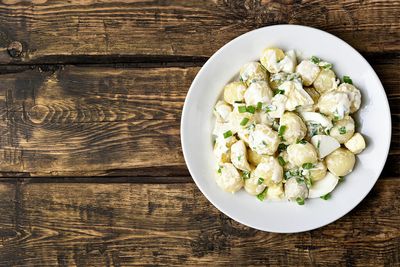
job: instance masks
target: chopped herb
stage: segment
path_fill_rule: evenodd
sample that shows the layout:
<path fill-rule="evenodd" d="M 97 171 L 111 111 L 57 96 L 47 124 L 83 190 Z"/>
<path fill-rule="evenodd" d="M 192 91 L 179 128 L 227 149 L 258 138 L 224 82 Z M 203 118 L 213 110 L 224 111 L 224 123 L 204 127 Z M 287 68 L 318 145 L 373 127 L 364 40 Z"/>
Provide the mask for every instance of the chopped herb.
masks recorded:
<path fill-rule="evenodd" d="M 265 111 L 266 113 L 277 110 L 277 107 L 274 105 L 269 105 L 265 107 Z"/>
<path fill-rule="evenodd" d="M 258 102 L 257 105 L 257 110 L 261 110 L 262 108 L 262 102 Z"/>
<path fill-rule="evenodd" d="M 245 180 L 250 178 L 250 172 L 246 171 L 243 171 L 242 176 L 243 179 Z"/>
<path fill-rule="evenodd" d="M 282 143 L 281 142 L 278 146 L 278 151 L 281 152 L 285 150 L 286 150 L 286 149 L 288 145 L 286 145 Z"/>
<path fill-rule="evenodd" d="M 274 96 L 278 94 L 284 94 L 285 92 L 285 91 L 280 89 L 276 89 L 274 92 Z"/>
<path fill-rule="evenodd" d="M 222 173 L 221 168 L 222 170 L 222 167 L 218 167 L 220 168 L 216 171 L 220 174 Z"/>
<path fill-rule="evenodd" d="M 258 180 L 258 185 L 259 185 L 263 184 L 264 180 L 265 179 L 260 177 Z"/>
<path fill-rule="evenodd" d="M 313 164 L 311 163 L 304 163 L 302 166 L 303 169 L 309 169 L 313 168 Z"/>
<path fill-rule="evenodd" d="M 299 184 L 304 182 L 304 180 L 302 178 L 298 177 L 296 179 L 297 183 L 299 183 Z"/>
<path fill-rule="evenodd" d="M 344 83 L 353 84 L 352 79 L 348 76 L 343 76 L 343 81 Z"/>
<path fill-rule="evenodd" d="M 253 106 L 247 106 L 246 109 L 247 112 L 253 114 L 255 113 L 256 108 Z"/>
<path fill-rule="evenodd" d="M 313 183 L 311 178 L 307 178 L 306 177 L 305 182 L 308 188 L 312 187 Z"/>
<path fill-rule="evenodd" d="M 238 109 L 239 113 L 245 113 L 247 111 L 246 106 L 239 106 Z"/>
<path fill-rule="evenodd" d="M 343 176 L 339 176 L 339 183 L 341 183 L 345 181 L 345 177 Z"/>
<path fill-rule="evenodd" d="M 240 124 L 242 126 L 244 126 L 248 123 L 249 119 L 247 118 L 243 118 Z"/>
<path fill-rule="evenodd" d="M 257 195 L 257 198 L 261 201 L 263 201 L 265 199 L 267 192 L 267 188 L 268 190 L 267 186 L 261 193 Z"/>
<path fill-rule="evenodd" d="M 280 125 L 279 129 L 278 134 L 279 137 L 283 137 L 283 135 L 286 129 L 286 126 L 284 125 Z"/>
<path fill-rule="evenodd" d="M 263 145 L 268 146 L 268 143 L 267 142 L 263 140 L 262 143 Z"/>
<path fill-rule="evenodd" d="M 330 135 L 330 129 L 326 129 L 325 131 L 327 135 Z"/>
<path fill-rule="evenodd" d="M 331 69 L 333 65 L 329 63 L 324 65 L 321 67 L 324 69 Z"/>
<path fill-rule="evenodd" d="M 321 199 L 326 200 L 330 199 L 331 196 L 330 193 L 327 194 L 320 197 Z"/>
<path fill-rule="evenodd" d="M 318 140 L 317 147 L 319 150 L 320 146 L 320 140 Z"/>
<path fill-rule="evenodd" d="M 244 82 L 244 81 L 242 77 L 240 77 L 240 82 Z"/>
<path fill-rule="evenodd" d="M 280 165 L 283 166 L 286 164 L 285 160 L 282 158 L 284 157 L 278 156 L 278 160 Z"/>
<path fill-rule="evenodd" d="M 298 205 L 304 205 L 305 203 L 304 198 L 299 197 L 295 199 L 297 200 L 296 201 Z"/>
<path fill-rule="evenodd" d="M 313 64 L 318 64 L 321 60 L 321 59 L 315 56 L 312 56 L 311 58 L 311 62 L 315 63 Z"/>
<path fill-rule="evenodd" d="M 239 162 L 241 160 L 242 156 L 239 156 L 237 158 Z"/>
<path fill-rule="evenodd" d="M 333 120 L 335 121 L 337 121 L 341 118 L 336 114 L 335 114 Z"/>
<path fill-rule="evenodd" d="M 213 141 L 213 145 L 214 147 L 216 143 L 216 139 L 214 139 Z"/>
<path fill-rule="evenodd" d="M 299 140 L 298 139 L 297 144 L 305 144 L 308 142 L 304 140 Z"/>
<path fill-rule="evenodd" d="M 239 104 L 243 104 L 243 101 L 234 101 L 234 103 Z"/>
<path fill-rule="evenodd" d="M 341 135 L 346 134 L 347 130 L 346 132 L 346 128 L 347 127 L 343 126 L 339 128 L 339 132 Z"/>
<path fill-rule="evenodd" d="M 232 136 L 232 132 L 233 131 L 229 130 L 228 131 L 223 134 L 223 135 L 225 139 Z"/>

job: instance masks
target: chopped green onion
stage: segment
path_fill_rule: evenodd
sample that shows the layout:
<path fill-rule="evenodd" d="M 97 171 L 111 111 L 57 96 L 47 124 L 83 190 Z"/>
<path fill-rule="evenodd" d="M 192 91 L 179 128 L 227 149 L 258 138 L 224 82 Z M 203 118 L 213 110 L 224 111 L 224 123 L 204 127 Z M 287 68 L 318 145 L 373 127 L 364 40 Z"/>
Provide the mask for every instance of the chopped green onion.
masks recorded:
<path fill-rule="evenodd" d="M 286 163 L 284 159 L 282 158 L 284 157 L 278 156 L 278 161 L 281 166 L 284 166 Z"/>
<path fill-rule="evenodd" d="M 246 109 L 247 112 L 253 114 L 255 113 L 256 108 L 253 106 L 247 106 Z"/>
<path fill-rule="evenodd" d="M 234 101 L 234 103 L 239 104 L 243 104 L 243 101 Z"/>
<path fill-rule="evenodd" d="M 300 140 L 296 142 L 298 143 L 296 144 L 305 144 L 308 142 L 304 140 Z"/>
<path fill-rule="evenodd" d="M 262 144 L 266 146 L 268 146 L 268 143 L 266 141 L 262 140 Z"/>
<path fill-rule="evenodd" d="M 261 178 L 261 176 L 258 180 L 258 185 L 260 185 L 264 182 L 264 178 Z"/>
<path fill-rule="evenodd" d="M 245 180 L 250 178 L 250 172 L 246 171 L 243 171 L 242 176 L 243 179 Z"/>
<path fill-rule="evenodd" d="M 297 204 L 298 202 L 298 205 L 304 205 L 305 203 L 304 198 L 299 197 L 297 198 L 296 199 Z"/>
<path fill-rule="evenodd" d="M 347 130 L 346 132 L 346 128 L 347 127 L 343 126 L 339 128 L 339 132 L 341 135 L 346 134 Z"/>
<path fill-rule="evenodd" d="M 321 199 L 326 200 L 330 199 L 331 196 L 330 193 L 327 194 L 320 197 Z"/>
<path fill-rule="evenodd" d="M 228 131 L 223 134 L 223 135 L 225 139 L 232 136 L 232 132 L 233 131 L 229 130 Z"/>
<path fill-rule="evenodd" d="M 317 144 L 317 147 L 319 150 L 320 146 L 320 139 Z"/>
<path fill-rule="evenodd" d="M 219 169 L 217 171 L 220 175 L 222 173 L 221 168 L 220 166 Z"/>
<path fill-rule="evenodd" d="M 267 186 L 261 193 L 257 195 L 257 198 L 261 201 L 263 201 L 265 199 L 267 192 L 267 188 L 268 190 Z"/>
<path fill-rule="evenodd" d="M 285 92 L 285 91 L 280 89 L 276 89 L 273 93 L 274 93 L 274 96 L 278 94 L 284 94 Z"/>
<path fill-rule="evenodd" d="M 353 84 L 352 79 L 348 76 L 343 76 L 343 81 L 344 83 Z"/>
<path fill-rule="evenodd" d="M 345 181 L 345 177 L 343 176 L 339 176 L 339 183 L 341 183 Z"/>
<path fill-rule="evenodd" d="M 278 151 L 281 152 L 285 150 L 287 150 L 285 149 L 289 146 L 284 144 L 285 143 L 280 143 L 278 146 Z"/>
<path fill-rule="evenodd" d="M 242 77 L 240 77 L 240 82 L 244 82 L 244 81 Z"/>
<path fill-rule="evenodd" d="M 299 184 L 304 182 L 304 180 L 302 178 L 298 177 L 296 179 L 297 183 L 299 183 Z"/>
<path fill-rule="evenodd" d="M 239 156 L 237 158 L 239 162 L 241 160 L 242 156 Z"/>
<path fill-rule="evenodd" d="M 248 123 L 249 119 L 247 118 L 243 118 L 240 124 L 242 126 L 244 126 Z"/>
<path fill-rule="evenodd" d="M 247 111 L 246 106 L 239 106 L 238 109 L 239 113 L 245 113 Z"/>
<path fill-rule="evenodd" d="M 308 188 L 312 187 L 313 183 L 311 178 L 307 178 L 306 177 L 305 182 Z"/>
<path fill-rule="evenodd" d="M 312 56 L 311 58 L 311 62 L 315 63 L 313 64 L 318 64 L 321 60 L 321 59 L 315 56 Z"/>
<path fill-rule="evenodd" d="M 282 137 L 286 129 L 286 126 L 284 125 L 280 125 L 278 133 L 279 138 L 280 137 Z"/>
<path fill-rule="evenodd" d="M 262 102 L 258 102 L 257 105 L 257 110 L 261 110 L 262 108 Z"/>
<path fill-rule="evenodd" d="M 313 164 L 311 163 L 304 163 L 302 166 L 303 169 L 309 169 L 313 168 Z"/>
<path fill-rule="evenodd" d="M 333 65 L 329 63 L 324 65 L 321 67 L 324 69 L 331 69 Z"/>

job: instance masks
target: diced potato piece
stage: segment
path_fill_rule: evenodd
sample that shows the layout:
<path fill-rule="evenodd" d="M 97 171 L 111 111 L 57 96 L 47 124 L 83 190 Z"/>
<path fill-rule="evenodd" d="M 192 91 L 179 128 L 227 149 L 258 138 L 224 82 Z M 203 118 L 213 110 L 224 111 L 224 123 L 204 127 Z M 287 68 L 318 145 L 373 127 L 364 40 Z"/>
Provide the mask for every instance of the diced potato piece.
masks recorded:
<path fill-rule="evenodd" d="M 346 148 L 348 148 L 352 153 L 357 154 L 361 153 L 364 149 L 365 149 L 366 145 L 365 141 L 363 137 L 360 133 L 355 133 L 345 144 Z"/>
<path fill-rule="evenodd" d="M 266 48 L 263 52 L 260 59 L 261 64 L 271 73 L 276 73 L 280 71 L 281 70 L 281 66 L 279 63 L 285 56 L 284 52 L 281 49 L 277 48 Z"/>
<path fill-rule="evenodd" d="M 322 69 L 319 74 L 315 80 L 313 84 L 315 89 L 321 94 L 325 92 L 333 90 L 337 88 L 336 80 L 336 76 L 334 72 L 332 70 L 328 69 Z"/>
<path fill-rule="evenodd" d="M 246 90 L 247 89 L 245 84 L 242 82 L 233 82 L 231 83 L 230 83 L 224 87 L 224 100 L 228 103 L 232 105 L 237 101 L 244 101 L 244 94 Z"/>
<path fill-rule="evenodd" d="M 353 170 L 355 163 L 355 158 L 354 154 L 350 151 L 344 148 L 339 148 L 330 154 L 326 157 L 326 162 L 328 170 L 337 176 L 344 176 L 348 174 Z"/>
<path fill-rule="evenodd" d="M 314 81 L 317 77 L 320 71 L 320 67 L 309 60 L 303 60 L 296 68 L 296 72 L 299 73 L 302 79 L 302 81 L 303 85 L 308 86 L 310 86 Z"/>

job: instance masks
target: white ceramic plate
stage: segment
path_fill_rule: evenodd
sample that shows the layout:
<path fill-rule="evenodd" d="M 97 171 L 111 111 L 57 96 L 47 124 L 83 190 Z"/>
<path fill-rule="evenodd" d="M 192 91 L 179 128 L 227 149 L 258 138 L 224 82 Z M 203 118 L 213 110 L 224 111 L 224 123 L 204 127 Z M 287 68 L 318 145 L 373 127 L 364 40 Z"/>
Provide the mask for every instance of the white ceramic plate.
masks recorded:
<path fill-rule="evenodd" d="M 320 227 L 337 220 L 355 207 L 370 191 L 380 175 L 388 154 L 391 136 L 391 121 L 389 105 L 381 82 L 368 62 L 352 47 L 340 39 L 326 32 L 308 27 L 292 25 L 277 25 L 254 30 L 236 38 L 221 48 L 209 59 L 196 76 L 187 95 L 183 109 L 181 125 L 181 142 L 186 163 L 194 180 L 201 191 L 215 207 L 233 219 L 248 226 L 265 231 L 287 233 L 306 231 Z M 366 137 L 367 147 L 357 158 L 355 169 L 332 193 L 332 198 L 326 201 L 319 199 L 309 199 L 303 207 L 291 202 L 260 202 L 256 197 L 248 195 L 243 189 L 235 194 L 223 192 L 215 182 L 215 160 L 212 150 L 212 129 L 214 121 L 212 110 L 217 100 L 221 95 L 223 86 L 236 76 L 241 66 L 247 62 L 258 60 L 264 47 L 278 47 L 284 50 L 294 49 L 304 57 L 317 56 L 332 63 L 338 76 L 349 75 L 362 94 L 362 106 L 356 116 L 358 130 Z"/>

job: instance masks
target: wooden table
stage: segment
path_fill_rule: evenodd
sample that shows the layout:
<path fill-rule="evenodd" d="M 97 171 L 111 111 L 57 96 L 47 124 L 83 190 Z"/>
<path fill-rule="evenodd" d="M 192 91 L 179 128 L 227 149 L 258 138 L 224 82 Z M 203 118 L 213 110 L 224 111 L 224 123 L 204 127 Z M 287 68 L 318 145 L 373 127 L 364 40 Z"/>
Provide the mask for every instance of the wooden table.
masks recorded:
<path fill-rule="evenodd" d="M 91 1 L 1 0 L 0 5 L 0 138 L 0 266 L 117 266 L 153 264 L 158 265 L 213 265 L 352 266 L 400 266 L 400 112 L 399 29 L 400 1 L 243 1 Z M 338 221 L 317 230 L 298 234 L 273 234 L 250 229 L 228 218 L 211 205 L 196 187 L 185 165 L 181 151 L 179 131 L 181 111 L 188 88 L 202 65 L 221 46 L 238 35 L 259 27 L 283 23 L 308 25 L 328 31 L 345 40 L 363 54 L 372 65 L 383 82 L 391 107 L 393 127 L 391 150 L 382 175 L 372 191 L 360 205 Z"/>

